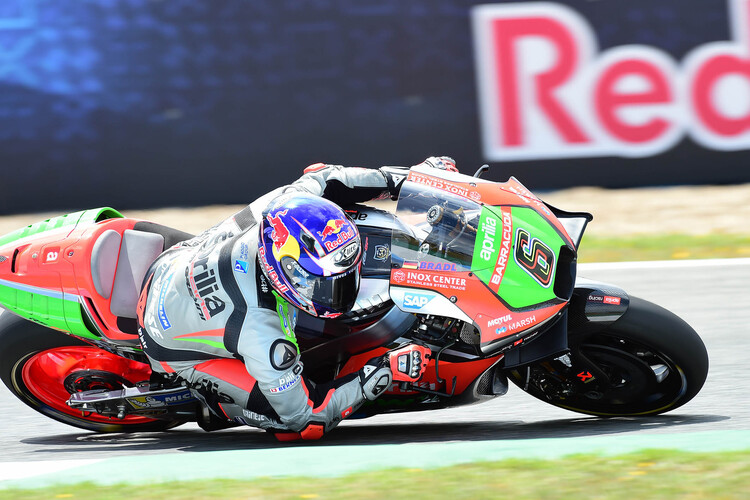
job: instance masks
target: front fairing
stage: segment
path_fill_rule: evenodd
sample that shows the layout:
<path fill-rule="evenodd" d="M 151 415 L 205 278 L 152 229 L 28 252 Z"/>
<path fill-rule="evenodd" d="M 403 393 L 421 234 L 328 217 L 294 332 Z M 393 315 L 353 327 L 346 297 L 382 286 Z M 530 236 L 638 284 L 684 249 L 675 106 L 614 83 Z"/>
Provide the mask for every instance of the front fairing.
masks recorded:
<path fill-rule="evenodd" d="M 473 324 L 480 339 L 479 344 L 482 351 L 488 353 L 512 346 L 537 333 L 563 310 L 571 296 L 575 275 L 576 251 L 574 241 L 549 208 L 514 179 L 504 183 L 494 183 L 452 173 L 413 169 L 401 189 L 396 215 L 411 230 L 406 233 L 394 231 L 392 238 L 392 268 L 390 278 L 390 295 L 397 307 L 406 312 L 455 318 Z"/>

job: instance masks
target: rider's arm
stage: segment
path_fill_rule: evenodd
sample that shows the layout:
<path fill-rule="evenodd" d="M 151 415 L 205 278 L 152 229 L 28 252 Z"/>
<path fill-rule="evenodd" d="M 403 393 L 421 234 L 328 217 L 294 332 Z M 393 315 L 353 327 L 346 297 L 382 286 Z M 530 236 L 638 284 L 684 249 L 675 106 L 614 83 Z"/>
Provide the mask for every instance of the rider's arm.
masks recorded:
<path fill-rule="evenodd" d="M 378 169 L 372 169 L 353 167 L 347 167 L 319 163 L 307 167 L 303 176 L 286 189 L 298 189 L 323 197 L 339 205 L 344 205 L 376 199 L 396 198 L 401 185 L 409 171 L 408 167 L 399 167 L 385 166 Z M 440 157 L 430 157 L 420 164 L 426 166 L 443 170 L 457 171 L 454 160 L 445 156 Z"/>
<path fill-rule="evenodd" d="M 395 167 L 384 167 L 380 169 L 372 169 L 353 167 L 345 167 L 338 165 L 330 165 L 319 163 L 306 168 L 303 176 L 286 189 L 304 191 L 327 199 L 339 205 L 344 205 L 376 199 L 384 199 L 392 196 L 396 193 L 401 181 L 408 173 L 408 169 Z"/>

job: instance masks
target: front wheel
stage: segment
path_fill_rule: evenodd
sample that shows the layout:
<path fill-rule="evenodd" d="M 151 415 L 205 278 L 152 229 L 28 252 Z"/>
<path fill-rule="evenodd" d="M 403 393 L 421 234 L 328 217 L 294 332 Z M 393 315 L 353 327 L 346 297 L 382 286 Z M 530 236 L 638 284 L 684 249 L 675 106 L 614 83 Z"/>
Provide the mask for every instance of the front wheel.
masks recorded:
<path fill-rule="evenodd" d="M 690 401 L 701 389 L 707 376 L 709 363 L 706 348 L 698 335 L 686 322 L 667 310 L 642 299 L 631 297 L 629 308 L 620 319 L 596 332 L 583 335 L 569 335 L 570 354 L 566 356 L 509 370 L 509 378 L 527 392 L 541 400 L 559 407 L 586 414 L 611 417 L 618 416 L 654 415 L 670 411 Z"/>
<path fill-rule="evenodd" d="M 34 323 L 4 311 L 0 318 L 0 378 L 16 397 L 41 414 L 66 424 L 96 432 L 133 432 L 166 430 L 185 422 L 177 420 L 157 420 L 139 416 L 130 415 L 122 419 L 114 419 L 94 413 L 85 414 L 68 406 L 66 402 L 73 392 L 97 389 L 108 390 L 118 390 L 149 378 L 150 369 L 148 365 L 116 356 L 75 338 Z"/>

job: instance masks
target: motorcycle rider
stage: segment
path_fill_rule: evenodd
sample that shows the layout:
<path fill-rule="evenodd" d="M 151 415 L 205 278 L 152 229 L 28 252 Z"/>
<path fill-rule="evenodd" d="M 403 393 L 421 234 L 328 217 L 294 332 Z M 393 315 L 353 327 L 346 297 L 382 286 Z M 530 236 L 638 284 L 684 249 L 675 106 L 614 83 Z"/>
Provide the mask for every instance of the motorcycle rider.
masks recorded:
<path fill-rule="evenodd" d="M 338 205 L 394 197 L 409 170 L 392 166 L 375 169 L 353 168 L 319 163 L 306 168 L 302 178 L 263 196 L 234 215 L 190 240 L 177 244 L 159 256 L 147 273 L 138 304 L 139 338 L 154 371 L 168 377 L 180 377 L 205 406 L 198 424 L 206 430 L 227 426 L 227 421 L 268 429 L 280 439 L 317 439 L 359 408 L 367 400 L 374 400 L 395 381 L 417 381 L 426 367 L 429 349 L 411 343 L 367 363 L 359 372 L 319 385 L 306 378 L 293 331 L 299 310 L 317 317 L 334 318 L 352 308 L 358 291 L 362 251 L 357 227 Z M 447 157 L 429 157 L 423 165 L 456 171 L 454 161 Z"/>

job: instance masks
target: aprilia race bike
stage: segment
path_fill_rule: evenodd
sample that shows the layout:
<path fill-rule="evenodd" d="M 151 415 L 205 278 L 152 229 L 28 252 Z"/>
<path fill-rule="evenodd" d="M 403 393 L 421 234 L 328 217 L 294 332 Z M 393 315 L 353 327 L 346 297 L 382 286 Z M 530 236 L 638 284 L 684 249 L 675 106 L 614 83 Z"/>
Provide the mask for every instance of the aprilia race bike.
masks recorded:
<path fill-rule="evenodd" d="M 696 331 L 674 314 L 612 285 L 582 279 L 576 276 L 577 248 L 591 214 L 564 212 L 544 203 L 513 178 L 499 184 L 474 176 L 414 167 L 403 184 L 395 213 L 362 205 L 347 208 L 362 236 L 363 262 L 360 292 L 354 310 L 334 320 L 301 315 L 295 332 L 308 378 L 321 383 L 357 371 L 369 360 L 407 342 L 421 343 L 432 351 L 429 367 L 417 383 L 396 383 L 377 400 L 360 408 L 355 416 L 434 409 L 476 403 L 506 394 L 509 380 L 542 401 L 580 413 L 601 416 L 655 415 L 679 407 L 692 399 L 702 387 L 708 372 L 708 354 Z M 188 421 L 207 422 L 208 412 L 184 385 L 153 375 L 139 344 L 136 329 L 136 301 L 146 269 L 161 252 L 191 235 L 153 223 L 126 218 L 109 207 L 66 215 L 37 223 L 0 238 L 0 305 L 12 312 L 0 315 L 0 376 L 14 395 L 40 413 L 76 427 L 103 432 L 163 430 Z"/>

